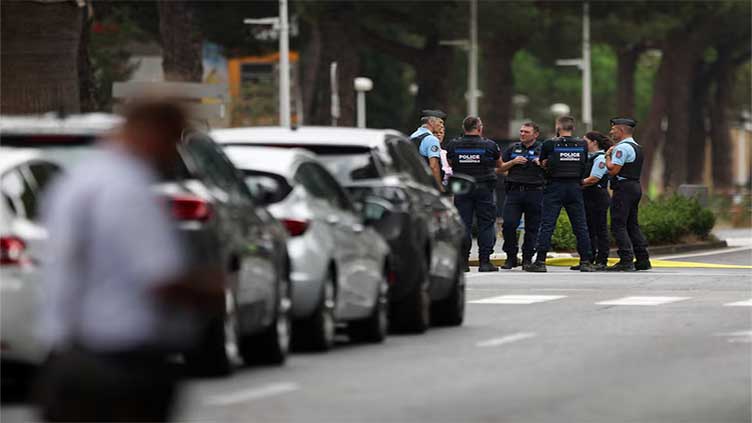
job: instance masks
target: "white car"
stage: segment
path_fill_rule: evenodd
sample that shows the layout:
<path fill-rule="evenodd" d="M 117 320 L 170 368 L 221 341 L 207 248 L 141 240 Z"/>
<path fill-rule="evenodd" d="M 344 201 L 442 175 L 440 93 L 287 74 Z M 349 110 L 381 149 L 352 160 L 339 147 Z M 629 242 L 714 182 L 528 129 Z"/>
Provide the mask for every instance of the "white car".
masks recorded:
<path fill-rule="evenodd" d="M 346 192 L 323 165 L 310 153 L 303 150 L 247 146 L 227 146 L 224 152 L 244 175 L 247 184 L 259 203 L 266 205 L 273 216 L 281 221 L 289 231 L 288 250 L 292 265 L 293 317 L 296 321 L 292 336 L 301 346 L 321 350 L 329 349 L 333 343 L 337 323 L 347 323 L 351 338 L 380 342 L 386 335 L 388 314 L 387 286 L 389 248 L 380 235 L 363 219 Z"/>
<path fill-rule="evenodd" d="M 43 253 L 42 248 L 47 235 L 39 220 L 39 200 L 44 189 L 61 170 L 59 165 L 42 157 L 41 153 L 32 149 L 0 148 L 0 266 L 0 287 L 1 291 L 0 319 L 2 327 L 0 334 L 0 360 L 3 366 L 3 379 L 27 368 L 41 363 L 47 355 L 47 350 L 36 335 L 38 311 L 42 297 L 40 262 Z"/>

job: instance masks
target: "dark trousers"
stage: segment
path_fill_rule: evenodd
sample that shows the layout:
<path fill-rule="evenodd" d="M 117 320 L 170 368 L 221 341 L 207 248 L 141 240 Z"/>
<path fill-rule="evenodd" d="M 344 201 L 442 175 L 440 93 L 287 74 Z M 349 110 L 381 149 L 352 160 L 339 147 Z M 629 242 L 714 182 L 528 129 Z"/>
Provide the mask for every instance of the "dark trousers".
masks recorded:
<path fill-rule="evenodd" d="M 614 185 L 614 191 L 611 206 L 611 230 L 616 242 L 620 259 L 627 261 L 631 261 L 636 258 L 639 261 L 648 259 L 647 242 L 640 228 L 638 221 L 638 208 L 642 193 L 639 181 L 621 181 Z"/>
<path fill-rule="evenodd" d="M 495 228 L 496 206 L 494 198 L 495 181 L 480 181 L 476 186 L 472 192 L 464 195 L 456 195 L 454 198 L 454 203 L 466 228 L 465 240 L 463 247 L 465 257 L 469 257 L 472 241 L 472 232 L 473 216 L 477 217 L 479 258 L 488 258 L 492 254 L 496 239 Z"/>
<path fill-rule="evenodd" d="M 606 188 L 588 188 L 583 191 L 583 196 L 585 207 L 588 231 L 590 236 L 591 250 L 596 263 L 602 264 L 606 264 L 608 259 L 610 244 L 608 230 L 607 215 L 610 199 Z"/>
<path fill-rule="evenodd" d="M 524 242 L 522 247 L 523 259 L 531 259 L 535 253 L 535 245 L 540 224 L 543 195 L 543 190 L 534 190 L 522 191 L 514 189 L 510 189 L 506 194 L 506 199 L 504 205 L 503 222 L 503 228 L 502 228 L 504 240 L 503 248 L 508 258 L 512 257 L 516 257 L 518 250 L 518 240 L 517 231 L 521 218 L 524 213 Z"/>
<path fill-rule="evenodd" d="M 537 261 L 544 261 L 546 253 L 550 250 L 552 236 L 556 227 L 556 223 L 562 207 L 566 210 L 573 230 L 577 240 L 577 248 L 581 261 L 591 261 L 591 246 L 586 221 L 582 190 L 578 181 L 551 180 L 544 189 L 542 211 L 542 218 L 537 240 Z"/>
<path fill-rule="evenodd" d="M 175 369 L 168 364 L 164 354 L 133 352 L 100 354 L 77 349 L 73 349 L 53 354 L 44 368 L 36 391 L 44 420 L 50 421 L 103 422 L 158 422 L 168 421 L 176 392 L 177 377 Z"/>

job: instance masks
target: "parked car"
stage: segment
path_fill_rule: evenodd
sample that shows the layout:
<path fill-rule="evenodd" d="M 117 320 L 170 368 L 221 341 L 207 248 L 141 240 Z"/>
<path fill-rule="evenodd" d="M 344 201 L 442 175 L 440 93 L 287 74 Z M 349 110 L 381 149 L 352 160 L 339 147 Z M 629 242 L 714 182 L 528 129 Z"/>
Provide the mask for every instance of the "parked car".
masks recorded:
<path fill-rule="evenodd" d="M 3 383 L 23 383 L 29 380 L 30 372 L 45 359 L 47 351 L 34 334 L 41 298 L 40 261 L 43 257 L 43 248 L 46 232 L 39 222 L 39 201 L 42 193 L 54 176 L 60 173 L 60 166 L 52 161 L 44 160 L 39 152 L 31 149 L 16 149 L 0 147 L 0 234 L 0 320 L 1 324 L 0 341 L 0 361 L 2 365 Z"/>
<path fill-rule="evenodd" d="M 225 269 L 228 286 L 226 294 L 226 312 L 225 317 L 201 322 L 202 335 L 199 347 L 184 354 L 189 365 L 203 374 L 223 374 L 231 371 L 233 359 L 242 357 L 246 362 L 283 363 L 288 353 L 291 324 L 289 314 L 291 306 L 289 277 L 290 265 L 286 247 L 286 231 L 265 209 L 254 206 L 251 195 L 241 177 L 219 147 L 205 134 L 196 133 L 186 135 L 179 146 L 181 159 L 173 174 L 169 175 L 153 187 L 155 194 L 163 200 L 177 222 L 193 263 L 205 263 Z M 87 157 L 98 136 L 118 123 L 120 119 L 107 115 L 83 116 L 60 119 L 54 116 L 1 119 L 0 128 L 3 146 L 33 148 L 40 152 L 40 157 L 52 157 L 67 167 Z"/>
<path fill-rule="evenodd" d="M 378 220 L 364 220 L 346 192 L 324 166 L 310 153 L 304 150 L 246 146 L 227 146 L 225 152 L 244 175 L 246 182 L 259 204 L 267 205 L 270 212 L 286 226 L 290 235 L 287 243 L 292 265 L 291 275 L 293 296 L 294 338 L 301 346 L 321 350 L 329 349 L 333 345 L 336 325 L 345 322 L 351 339 L 379 342 L 384 339 L 388 330 L 387 302 L 389 263 L 389 247 L 379 234 L 370 226 Z"/>
<path fill-rule="evenodd" d="M 391 248 L 390 262 L 395 272 L 390 289 L 390 319 L 394 329 L 420 333 L 425 331 L 432 321 L 439 324 L 458 325 L 463 322 L 465 301 L 465 282 L 463 269 L 462 244 L 464 229 L 458 213 L 449 196 L 440 194 L 426 165 L 404 135 L 396 131 L 344 128 L 304 127 L 298 129 L 270 128 L 238 128 L 212 131 L 213 138 L 226 147 L 254 145 L 304 148 L 314 153 L 357 201 L 373 195 L 390 202 L 399 223 L 397 230 L 387 230 L 382 233 Z M 472 181 L 462 177 L 455 177 L 450 186 L 463 192 L 472 188 Z"/>

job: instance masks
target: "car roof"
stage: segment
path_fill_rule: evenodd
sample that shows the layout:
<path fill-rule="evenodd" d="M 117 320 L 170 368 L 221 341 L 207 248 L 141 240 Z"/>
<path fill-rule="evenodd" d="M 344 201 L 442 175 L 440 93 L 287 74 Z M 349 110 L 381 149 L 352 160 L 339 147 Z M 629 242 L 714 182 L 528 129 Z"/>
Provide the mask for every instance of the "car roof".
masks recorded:
<path fill-rule="evenodd" d="M 281 144 L 292 143 L 303 145 L 344 145 L 369 147 L 373 148 L 382 146 L 387 136 L 406 137 L 398 131 L 387 129 L 366 129 L 346 127 L 325 127 L 306 126 L 295 129 L 276 127 L 253 127 L 222 129 L 211 131 L 210 135 L 219 143 L 225 144 L 230 143 L 277 143 Z"/>
<path fill-rule="evenodd" d="M 110 130 L 122 123 L 122 117 L 113 114 L 99 113 L 82 114 L 63 116 L 53 113 L 39 115 L 0 115 L 0 133 L 18 135 L 45 134 L 74 135 L 98 135 Z"/>
<path fill-rule="evenodd" d="M 251 170 L 258 171 L 280 175 L 288 179 L 292 178 L 292 174 L 300 163 L 306 161 L 317 161 L 314 155 L 306 150 L 294 148 L 281 148 L 257 146 L 226 146 L 224 149 L 225 153 L 239 170 Z"/>
<path fill-rule="evenodd" d="M 12 148 L 0 147 L 0 172 L 4 172 L 8 169 L 28 161 L 41 158 L 42 154 L 38 150 L 23 148 Z"/>

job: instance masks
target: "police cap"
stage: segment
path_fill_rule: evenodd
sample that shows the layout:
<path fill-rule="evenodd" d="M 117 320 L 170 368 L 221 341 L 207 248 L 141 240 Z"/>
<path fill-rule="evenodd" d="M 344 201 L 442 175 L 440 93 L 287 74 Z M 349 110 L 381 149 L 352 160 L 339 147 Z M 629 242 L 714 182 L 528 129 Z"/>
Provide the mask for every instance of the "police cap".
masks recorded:
<path fill-rule="evenodd" d="M 631 127 L 635 127 L 637 123 L 634 119 L 630 118 L 622 117 L 618 117 L 616 118 L 612 118 L 610 121 L 611 126 L 619 125 L 623 125 Z"/>
<path fill-rule="evenodd" d="M 421 118 L 432 117 L 434 117 L 442 119 L 446 119 L 447 115 L 446 113 L 440 110 L 435 110 L 427 109 L 421 111 Z"/>

